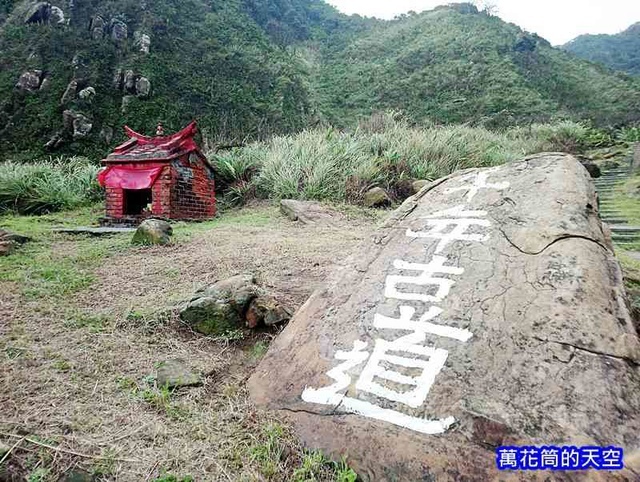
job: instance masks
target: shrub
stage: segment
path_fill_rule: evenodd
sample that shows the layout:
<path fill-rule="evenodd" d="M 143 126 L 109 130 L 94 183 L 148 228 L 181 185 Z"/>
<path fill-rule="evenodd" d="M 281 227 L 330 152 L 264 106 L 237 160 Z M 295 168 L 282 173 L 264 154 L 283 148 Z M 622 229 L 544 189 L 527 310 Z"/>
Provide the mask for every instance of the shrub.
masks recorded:
<path fill-rule="evenodd" d="M 492 166 L 519 159 L 529 154 L 544 151 L 580 151 L 588 131 L 585 126 L 571 122 L 559 122 L 555 124 L 540 124 L 497 131 L 492 131 L 482 127 L 457 126 L 437 126 L 415 127 L 400 119 L 396 113 L 378 114 L 369 121 L 361 123 L 354 132 L 344 132 L 331 128 L 307 130 L 294 135 L 276 137 L 267 142 L 254 144 L 216 159 L 217 171 L 230 196 L 241 200 L 255 188 L 258 195 L 267 198 L 290 198 L 357 202 L 371 186 L 382 186 L 398 199 L 406 197 L 410 181 L 414 179 L 432 180 L 464 168 Z"/>
<path fill-rule="evenodd" d="M 10 161 L 0 163 L 0 213 L 11 211 L 26 214 L 42 214 L 87 205 L 101 199 L 102 192 L 96 180 L 96 175 L 99 168 L 86 159 L 73 157 L 68 159 L 63 158 L 51 159 L 28 164 L 15 163 Z"/>

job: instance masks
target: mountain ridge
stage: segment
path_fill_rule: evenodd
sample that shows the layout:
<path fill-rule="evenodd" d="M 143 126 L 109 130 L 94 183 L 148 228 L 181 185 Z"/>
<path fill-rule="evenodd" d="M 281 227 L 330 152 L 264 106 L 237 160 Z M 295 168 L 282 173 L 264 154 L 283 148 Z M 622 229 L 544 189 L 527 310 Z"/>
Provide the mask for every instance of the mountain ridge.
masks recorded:
<path fill-rule="evenodd" d="M 168 132 L 178 130 L 196 117 L 208 142 L 262 138 L 324 123 L 346 128 L 380 110 L 400 110 L 413 122 L 466 123 L 499 127 L 560 119 L 589 120 L 606 125 L 638 121 L 640 114 L 640 81 L 612 72 L 553 48 L 547 41 L 466 4 L 449 5 L 387 21 L 345 15 L 321 0 L 183 0 L 178 9 L 174 1 L 91 0 L 87 2 L 56 5 L 45 2 L 1 0 L 0 21 L 0 151 L 14 156 L 62 152 L 97 156 L 122 138 L 121 127 L 124 123 L 139 131 L 152 133 L 160 120 Z"/>
<path fill-rule="evenodd" d="M 631 75 L 640 76 L 640 21 L 633 24 L 625 30 L 617 34 L 586 34 L 577 37 L 561 47 L 563 49 L 579 57 L 589 61 L 600 63 L 614 70 L 623 71 Z"/>

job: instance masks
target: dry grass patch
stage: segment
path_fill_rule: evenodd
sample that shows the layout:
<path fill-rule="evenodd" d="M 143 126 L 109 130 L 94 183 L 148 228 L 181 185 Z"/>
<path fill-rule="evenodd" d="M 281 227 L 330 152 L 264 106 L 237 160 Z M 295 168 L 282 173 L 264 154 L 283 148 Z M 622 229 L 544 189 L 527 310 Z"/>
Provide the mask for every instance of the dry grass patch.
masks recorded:
<path fill-rule="evenodd" d="M 177 224 L 174 246 L 141 248 L 128 246 L 128 237 L 93 239 L 49 234 L 40 229 L 38 240 L 17 256 L 0 260 L 0 353 L 3 369 L 0 378 L 0 442 L 10 447 L 19 442 L 0 469 L 31 481 L 53 481 L 79 468 L 101 480 L 235 480 L 355 480 L 354 474 L 343 464 L 330 463 L 319 454 L 304 452 L 285 422 L 252 407 L 244 384 L 276 332 L 255 333 L 240 329 L 232 336 L 217 340 L 195 334 L 173 317 L 170 308 L 201 286 L 240 272 L 254 272 L 262 285 L 295 309 L 320 285 L 330 269 L 370 233 L 380 215 L 358 210 L 346 212 L 349 220 L 339 227 L 309 227 L 288 222 L 270 205 L 256 205 L 224 215 L 211 223 Z M 203 386 L 172 391 L 156 385 L 155 368 L 159 362 L 176 358 L 187 360 L 192 368 L 204 374 Z M 88 277 L 86 284 L 68 282 L 79 274 Z M 49 263 L 52 276 L 43 278 L 40 270 Z"/>

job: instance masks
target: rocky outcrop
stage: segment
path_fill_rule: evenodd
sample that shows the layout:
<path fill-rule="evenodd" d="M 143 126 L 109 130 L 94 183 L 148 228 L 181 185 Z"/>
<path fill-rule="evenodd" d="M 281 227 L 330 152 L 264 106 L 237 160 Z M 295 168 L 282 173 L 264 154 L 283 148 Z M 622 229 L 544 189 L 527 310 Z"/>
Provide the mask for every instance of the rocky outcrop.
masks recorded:
<path fill-rule="evenodd" d="M 59 7 L 46 2 L 37 2 L 30 7 L 25 16 L 24 22 L 28 24 L 38 23 L 41 24 L 65 24 L 65 16 L 63 10 Z"/>
<path fill-rule="evenodd" d="M 66 88 L 60 101 L 60 104 L 63 106 L 67 105 L 73 101 L 76 97 L 78 92 L 78 81 L 74 79 L 69 82 Z"/>
<path fill-rule="evenodd" d="M 133 237 L 132 244 L 137 245 L 165 245 L 170 243 L 173 232 L 171 225 L 165 221 L 157 219 L 147 219 L 140 224 Z"/>
<path fill-rule="evenodd" d="M 137 97 L 142 98 L 148 98 L 151 92 L 151 83 L 146 77 L 140 76 L 135 80 L 135 92 Z"/>
<path fill-rule="evenodd" d="M 95 97 L 96 93 L 95 89 L 93 87 L 89 86 L 89 87 L 83 89 L 78 93 L 78 97 L 83 100 L 87 102 L 91 102 L 91 100 Z"/>
<path fill-rule="evenodd" d="M 63 124 L 65 132 L 70 132 L 74 140 L 86 137 L 91 132 L 93 125 L 91 120 L 83 114 L 70 109 L 63 112 Z"/>
<path fill-rule="evenodd" d="M 125 41 L 128 36 L 128 27 L 123 21 L 113 18 L 109 25 L 109 32 L 111 40 L 116 43 L 121 43 Z"/>
<path fill-rule="evenodd" d="M 598 215 L 595 189 L 588 173 L 572 155 L 549 153 L 494 168 L 462 171 L 429 184 L 394 212 L 371 240 L 364 243 L 298 311 L 292 321 L 273 343 L 249 382 L 250 395 L 259 406 L 285 412 L 306 445 L 336 457 L 348 452 L 350 466 L 366 481 L 416 480 L 471 481 L 513 480 L 548 480 L 548 472 L 498 473 L 494 448 L 501 445 L 520 446 L 562 445 L 623 447 L 628 470 L 584 480 L 636 480 L 640 427 L 640 342 L 625 301 L 621 272 Z"/>
<path fill-rule="evenodd" d="M 117 69 L 114 75 L 112 85 L 118 90 L 122 91 L 125 95 L 132 95 L 142 99 L 148 98 L 151 93 L 151 83 L 149 79 L 137 73 L 130 69 L 127 70 Z M 123 101 L 123 110 L 126 107 Z"/>
<path fill-rule="evenodd" d="M 39 90 L 41 86 L 43 79 L 43 70 L 29 70 L 22 73 L 17 83 L 16 84 L 16 88 L 22 91 L 30 92 L 34 92 Z"/>
<path fill-rule="evenodd" d="M 105 33 L 107 26 L 105 19 L 102 16 L 98 15 L 93 17 L 90 23 L 89 29 L 91 33 L 92 39 L 98 40 L 104 38 Z"/>
<path fill-rule="evenodd" d="M 141 53 L 148 54 L 150 50 L 151 41 L 151 37 L 149 35 L 139 31 L 135 31 L 134 34 L 134 46 L 136 46 Z"/>

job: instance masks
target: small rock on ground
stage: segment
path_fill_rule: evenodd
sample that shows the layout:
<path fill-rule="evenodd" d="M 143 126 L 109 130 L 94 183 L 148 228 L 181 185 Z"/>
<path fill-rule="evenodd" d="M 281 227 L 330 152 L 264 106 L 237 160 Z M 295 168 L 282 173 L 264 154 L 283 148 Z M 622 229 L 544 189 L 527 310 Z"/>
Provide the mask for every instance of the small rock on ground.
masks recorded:
<path fill-rule="evenodd" d="M 316 224 L 321 223 L 326 224 L 330 224 L 339 216 L 336 212 L 316 202 L 292 200 L 288 199 L 280 201 L 280 212 L 293 221 L 298 221 L 304 224 Z"/>
<path fill-rule="evenodd" d="M 137 245 L 166 245 L 170 243 L 170 237 L 172 236 L 173 232 L 171 225 L 165 221 L 157 219 L 147 219 L 141 223 L 132 239 L 132 244 Z"/>
<path fill-rule="evenodd" d="M 248 328 L 255 328 L 261 325 L 268 326 L 273 326 L 277 324 L 288 322 L 292 316 L 292 312 L 273 297 L 267 296 L 260 296 L 252 301 L 247 311 L 246 318 Z"/>
<path fill-rule="evenodd" d="M 180 359 L 171 359 L 158 364 L 156 380 L 158 386 L 170 388 L 181 387 L 196 386 L 202 384 L 202 378 L 200 374 L 191 370 L 184 360 Z"/>
<path fill-rule="evenodd" d="M 374 208 L 379 207 L 385 207 L 390 206 L 392 202 L 389 196 L 385 190 L 379 187 L 375 187 L 366 192 L 365 194 L 363 202 L 366 207 Z"/>
<path fill-rule="evenodd" d="M 220 335 L 243 326 L 246 312 L 251 301 L 258 296 L 258 288 L 252 275 L 238 275 L 228 279 L 220 281 L 204 289 L 197 292 L 194 296 L 180 311 L 180 318 L 187 323 L 196 331 L 208 335 Z"/>

